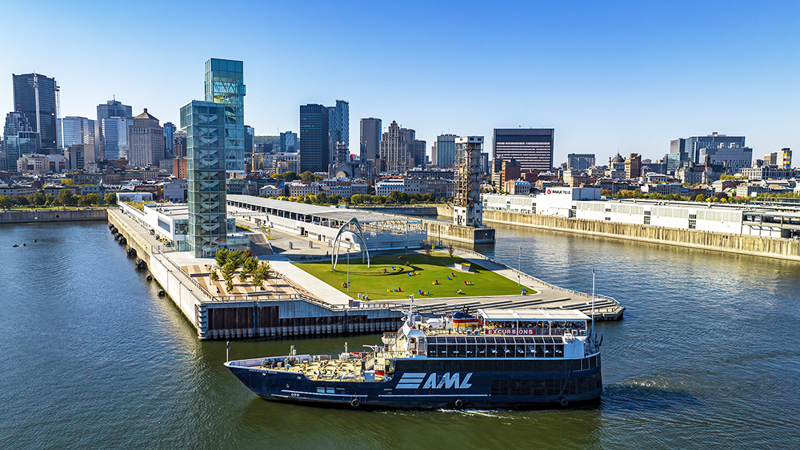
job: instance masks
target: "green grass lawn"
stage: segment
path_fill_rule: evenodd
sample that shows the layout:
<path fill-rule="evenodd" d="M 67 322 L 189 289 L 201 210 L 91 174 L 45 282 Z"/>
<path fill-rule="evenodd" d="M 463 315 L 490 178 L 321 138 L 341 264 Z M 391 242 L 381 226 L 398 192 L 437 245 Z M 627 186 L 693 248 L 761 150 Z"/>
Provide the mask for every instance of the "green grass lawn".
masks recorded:
<path fill-rule="evenodd" d="M 358 293 L 367 293 L 372 300 L 403 299 L 413 293 L 416 298 L 434 298 L 464 296 L 515 295 L 520 294 L 521 290 L 515 282 L 472 263 L 473 273 L 456 271 L 452 266 L 456 263 L 468 263 L 464 259 L 457 257 L 451 258 L 447 253 L 432 253 L 430 257 L 424 254 L 411 254 L 403 256 L 401 261 L 397 256 L 379 256 L 371 259 L 371 267 L 361 263 L 361 258 L 350 255 L 350 293 L 355 299 Z M 332 271 L 330 262 L 306 263 L 297 264 L 298 267 L 343 292 L 348 290 L 342 285 L 347 279 L 347 258 L 340 256 L 336 271 Z M 430 295 L 419 295 L 419 290 L 430 293 Z M 395 288 L 400 288 L 403 292 L 394 292 Z M 434 286 L 434 280 L 438 280 L 439 284 Z M 465 280 L 473 285 L 464 285 Z M 451 273 L 456 276 L 448 280 Z M 528 288 L 528 294 L 535 292 Z M 405 262 L 410 262 L 412 266 L 407 266 Z M 417 275 L 409 276 L 413 271 Z M 459 288 L 462 292 L 458 295 Z"/>

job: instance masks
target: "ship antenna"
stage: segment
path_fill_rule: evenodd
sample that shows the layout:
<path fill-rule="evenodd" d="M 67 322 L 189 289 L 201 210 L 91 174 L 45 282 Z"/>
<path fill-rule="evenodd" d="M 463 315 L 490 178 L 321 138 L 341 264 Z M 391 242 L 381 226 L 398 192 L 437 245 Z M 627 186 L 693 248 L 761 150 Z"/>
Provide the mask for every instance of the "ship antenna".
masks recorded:
<path fill-rule="evenodd" d="M 409 312 L 407 322 L 408 326 L 411 327 L 414 325 L 413 318 L 413 306 L 414 296 L 412 293 L 410 296 Z"/>
<path fill-rule="evenodd" d="M 592 332 L 596 331 L 595 330 L 594 328 L 595 314 L 595 271 L 596 270 L 592 269 L 592 314 L 591 318 L 592 324 Z"/>

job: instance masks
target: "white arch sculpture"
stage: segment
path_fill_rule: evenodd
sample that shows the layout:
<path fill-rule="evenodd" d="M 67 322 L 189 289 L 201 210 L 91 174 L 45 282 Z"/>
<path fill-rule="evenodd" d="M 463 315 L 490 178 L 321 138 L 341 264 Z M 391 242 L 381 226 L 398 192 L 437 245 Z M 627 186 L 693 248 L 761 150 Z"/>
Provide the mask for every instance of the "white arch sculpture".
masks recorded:
<path fill-rule="evenodd" d="M 339 229 L 333 243 L 334 250 L 331 256 L 332 260 L 332 270 L 335 270 L 338 262 L 340 242 L 341 242 L 340 238 L 346 227 L 351 223 L 355 225 L 357 229 L 357 233 L 354 233 L 361 241 L 363 245 L 363 250 L 366 254 L 368 269 L 370 266 L 370 259 L 367 245 L 363 236 L 363 231 L 360 224 L 357 219 L 353 217 L 342 225 Z"/>

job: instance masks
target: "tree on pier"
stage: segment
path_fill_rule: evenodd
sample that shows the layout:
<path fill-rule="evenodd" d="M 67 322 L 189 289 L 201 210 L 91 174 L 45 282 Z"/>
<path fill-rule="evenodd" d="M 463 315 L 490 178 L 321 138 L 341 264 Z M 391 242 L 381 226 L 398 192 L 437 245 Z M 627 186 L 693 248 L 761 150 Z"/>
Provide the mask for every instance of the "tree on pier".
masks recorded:
<path fill-rule="evenodd" d="M 12 207 L 12 203 L 11 198 L 7 195 L 0 195 L 0 208 L 7 210 L 8 210 Z"/>
<path fill-rule="evenodd" d="M 261 263 L 256 266 L 252 273 L 252 285 L 255 287 L 263 287 L 263 283 L 269 279 L 269 271 L 270 267 L 268 263 Z"/>

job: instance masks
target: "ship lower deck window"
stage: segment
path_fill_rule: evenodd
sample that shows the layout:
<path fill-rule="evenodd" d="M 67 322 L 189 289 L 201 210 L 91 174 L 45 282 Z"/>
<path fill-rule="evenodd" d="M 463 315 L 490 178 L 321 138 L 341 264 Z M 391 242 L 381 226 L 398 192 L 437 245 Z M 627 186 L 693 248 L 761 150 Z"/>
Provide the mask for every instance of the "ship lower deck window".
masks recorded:
<path fill-rule="evenodd" d="M 593 391 L 602 387 L 602 379 L 600 373 L 598 372 L 586 377 L 572 378 L 568 380 L 560 379 L 528 379 L 496 378 L 491 381 L 491 395 L 502 396 L 547 396 L 572 395 L 585 393 Z"/>

